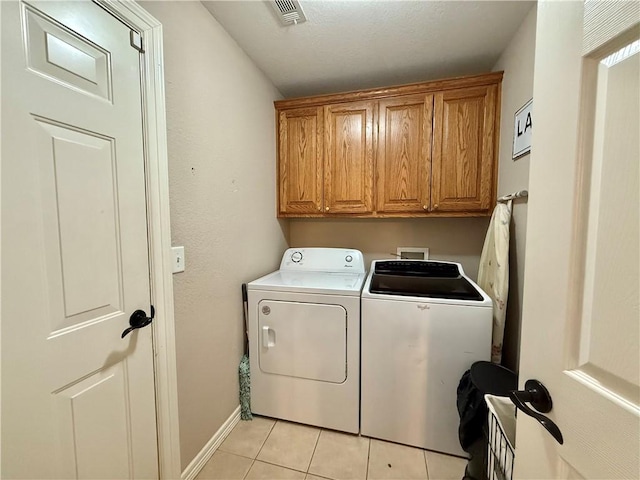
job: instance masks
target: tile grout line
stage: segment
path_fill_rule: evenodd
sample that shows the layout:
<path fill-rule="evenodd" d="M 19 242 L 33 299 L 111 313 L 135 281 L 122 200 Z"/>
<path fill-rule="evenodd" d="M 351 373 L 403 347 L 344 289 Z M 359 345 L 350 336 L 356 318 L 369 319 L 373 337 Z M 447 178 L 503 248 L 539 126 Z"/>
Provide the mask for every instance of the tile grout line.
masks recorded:
<path fill-rule="evenodd" d="M 423 454 L 425 465 L 427 476 L 427 480 L 429 480 L 430 477 L 429 472 L 429 468 L 427 458 L 427 454 L 426 450 L 423 449 Z"/>
<path fill-rule="evenodd" d="M 319 433 L 315 443 L 314 448 L 305 473 L 306 473 L 308 476 L 310 467 L 313 461 L 314 456 L 319 442 L 320 437 L 324 429 L 319 429 Z"/>
<path fill-rule="evenodd" d="M 276 418 L 273 423 L 267 435 L 261 445 L 253 461 L 257 460 L 257 459 L 268 439 L 273 431 L 278 420 Z"/>
<path fill-rule="evenodd" d="M 306 471 L 304 470 L 299 470 L 295 468 L 275 463 L 262 459 L 257 458 L 262 450 L 272 432 L 275 427 L 276 423 L 281 421 L 278 419 L 274 419 L 274 422 L 259 450 L 253 462 L 258 461 L 277 467 L 305 474 L 305 478 L 308 473 L 308 469 L 310 468 L 311 461 L 319 440 L 320 433 L 318 435 L 310 461 Z M 320 432 L 323 431 L 319 428 Z"/>
<path fill-rule="evenodd" d="M 258 459 L 254 460 L 257 461 L 273 466 L 281 468 L 286 470 L 290 470 L 299 473 L 307 474 L 308 472 L 303 471 L 305 470 L 300 470 L 292 467 L 279 464 L 264 460 L 256 460 Z"/>
<path fill-rule="evenodd" d="M 372 440 L 373 439 L 369 438 L 368 448 L 367 457 L 367 462 L 365 478 L 366 479 L 368 480 L 369 468 L 370 459 L 371 447 Z"/>
<path fill-rule="evenodd" d="M 243 480 L 245 480 L 249 474 L 254 465 L 257 460 L 257 458 L 265 444 L 277 422 L 277 421 L 278 420 L 274 421 L 269 430 L 267 435 L 262 443 L 255 456 L 252 460 L 250 467 L 245 475 L 244 474 Z"/>
<path fill-rule="evenodd" d="M 245 480 L 249 474 L 252 468 L 255 463 L 255 459 L 253 459 L 251 463 L 250 467 L 247 471 L 243 478 L 243 480 Z"/>

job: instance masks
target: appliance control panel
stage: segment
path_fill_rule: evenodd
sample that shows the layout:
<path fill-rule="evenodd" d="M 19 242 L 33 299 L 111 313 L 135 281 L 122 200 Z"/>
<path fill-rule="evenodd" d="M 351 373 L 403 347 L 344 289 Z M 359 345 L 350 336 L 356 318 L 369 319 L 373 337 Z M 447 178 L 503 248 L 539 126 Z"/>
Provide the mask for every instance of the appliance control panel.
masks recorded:
<path fill-rule="evenodd" d="M 329 272 L 342 273 L 365 273 L 365 267 L 363 255 L 359 250 L 352 249 L 332 248 L 309 247 L 307 248 L 290 248 L 286 250 L 281 261 L 280 270 L 295 271 Z"/>

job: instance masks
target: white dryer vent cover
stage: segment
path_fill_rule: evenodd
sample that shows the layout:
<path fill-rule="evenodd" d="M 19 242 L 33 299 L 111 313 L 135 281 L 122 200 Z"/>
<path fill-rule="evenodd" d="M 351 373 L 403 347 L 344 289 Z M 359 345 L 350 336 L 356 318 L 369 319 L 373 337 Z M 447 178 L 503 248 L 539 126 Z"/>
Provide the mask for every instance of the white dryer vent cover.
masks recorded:
<path fill-rule="evenodd" d="M 277 15 L 280 19 L 283 25 L 296 25 L 305 22 L 306 18 L 302 9 L 298 1 L 296 0 L 272 0 L 271 3 Z"/>

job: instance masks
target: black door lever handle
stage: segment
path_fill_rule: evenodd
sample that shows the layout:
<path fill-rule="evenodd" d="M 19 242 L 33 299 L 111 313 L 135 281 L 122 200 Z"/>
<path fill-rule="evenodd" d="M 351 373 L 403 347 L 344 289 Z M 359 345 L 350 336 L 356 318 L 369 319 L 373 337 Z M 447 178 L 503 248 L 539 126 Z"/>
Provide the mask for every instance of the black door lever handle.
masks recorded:
<path fill-rule="evenodd" d="M 558 426 L 550 419 L 541 413 L 548 413 L 552 408 L 552 399 L 546 387 L 540 381 L 530 379 L 525 382 L 525 390 L 509 392 L 509 397 L 516 407 L 539 422 L 553 437 L 559 444 L 563 445 L 563 436 Z M 535 409 L 531 408 L 525 403 L 530 402 Z"/>
<path fill-rule="evenodd" d="M 150 324 L 155 316 L 155 310 L 152 304 L 150 307 L 151 316 L 147 317 L 145 312 L 142 310 L 138 310 L 134 311 L 129 320 L 130 326 L 122 332 L 121 338 L 123 338 L 134 330 L 142 328 Z"/>

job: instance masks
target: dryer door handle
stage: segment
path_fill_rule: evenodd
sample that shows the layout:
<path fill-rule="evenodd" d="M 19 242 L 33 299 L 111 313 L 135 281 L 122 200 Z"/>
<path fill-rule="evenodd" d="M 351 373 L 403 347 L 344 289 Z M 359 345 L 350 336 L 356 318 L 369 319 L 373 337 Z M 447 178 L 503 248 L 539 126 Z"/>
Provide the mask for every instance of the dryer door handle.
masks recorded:
<path fill-rule="evenodd" d="M 272 347 L 276 344 L 275 343 L 270 341 L 269 334 L 270 331 L 272 331 L 270 327 L 268 326 L 263 326 L 262 329 L 262 345 L 264 348 L 268 348 Z"/>

